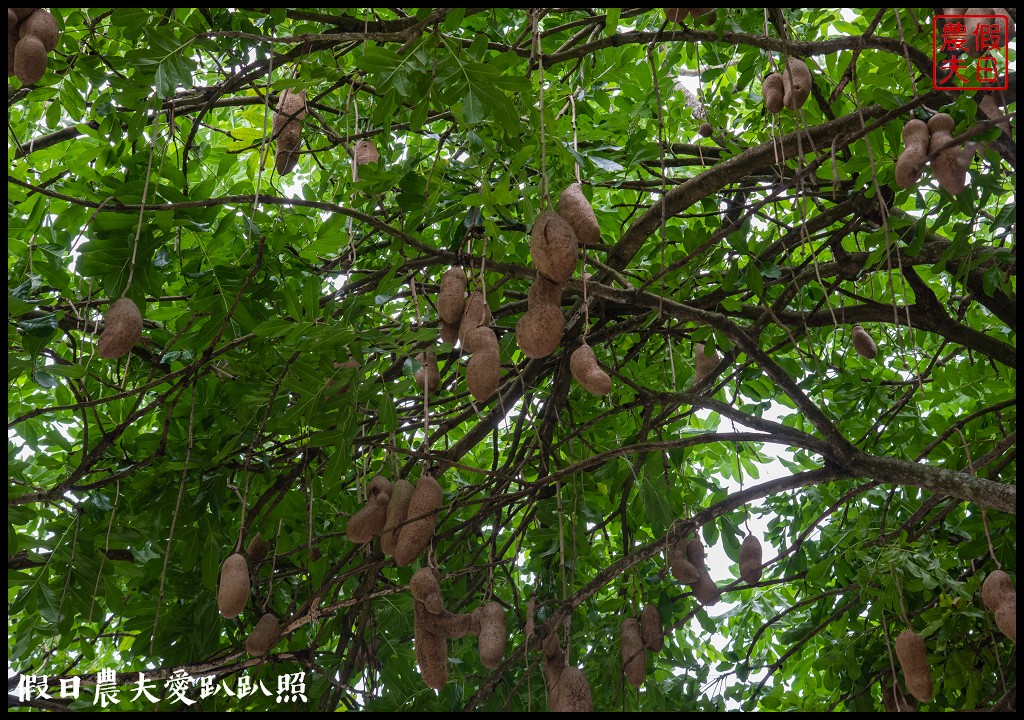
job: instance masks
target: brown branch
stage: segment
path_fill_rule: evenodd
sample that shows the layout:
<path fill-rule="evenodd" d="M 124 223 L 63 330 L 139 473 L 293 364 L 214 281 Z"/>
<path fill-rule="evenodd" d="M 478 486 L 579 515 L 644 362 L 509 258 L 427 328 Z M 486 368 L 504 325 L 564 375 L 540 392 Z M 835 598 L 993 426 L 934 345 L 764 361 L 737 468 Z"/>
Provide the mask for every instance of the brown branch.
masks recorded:
<path fill-rule="evenodd" d="M 640 31 L 615 34 L 562 52 L 543 55 L 544 67 L 591 55 L 598 50 L 632 44 L 646 45 L 655 42 L 682 41 L 696 43 L 723 43 L 731 45 L 742 45 L 804 57 L 837 53 L 856 49 L 860 46 L 873 50 L 880 50 L 896 55 L 902 60 L 905 50 L 910 53 L 911 60 L 924 75 L 932 76 L 932 62 L 930 57 L 916 48 L 908 46 L 893 38 L 873 36 L 866 38 L 862 36 L 833 38 L 822 41 L 797 41 L 739 32 L 725 31 L 720 39 L 714 31 L 686 29 L 678 29 L 662 32 Z M 528 56 L 528 52 L 520 49 L 520 55 Z"/>
<path fill-rule="evenodd" d="M 956 497 L 982 506 L 1004 511 L 1016 515 L 1016 485 L 1009 485 L 980 478 L 975 475 L 939 467 L 920 464 L 895 458 L 877 456 L 858 450 L 849 460 L 851 468 L 856 468 L 857 475 L 871 478 L 885 484 L 905 485 Z"/>
<path fill-rule="evenodd" d="M 776 311 L 775 316 L 779 322 L 796 327 L 831 327 L 835 325 L 833 314 L 843 323 L 851 325 L 863 323 L 892 324 L 928 331 L 947 340 L 980 353 L 1010 368 L 1016 368 L 1016 352 L 1014 347 L 987 334 L 955 321 L 943 311 L 930 308 L 924 310 L 918 305 L 897 305 L 895 314 L 893 305 L 871 304 L 837 306 L 831 309 L 805 313 L 797 311 Z M 734 317 L 756 319 L 763 315 L 763 308 L 747 305 L 732 313 Z"/>

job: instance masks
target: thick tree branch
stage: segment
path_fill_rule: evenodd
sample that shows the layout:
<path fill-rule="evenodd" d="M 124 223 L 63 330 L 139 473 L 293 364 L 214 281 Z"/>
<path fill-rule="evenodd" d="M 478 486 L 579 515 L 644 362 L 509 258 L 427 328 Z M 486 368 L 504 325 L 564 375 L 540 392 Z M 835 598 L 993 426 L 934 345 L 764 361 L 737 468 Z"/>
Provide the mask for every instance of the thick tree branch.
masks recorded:
<path fill-rule="evenodd" d="M 850 458 L 850 465 L 859 475 L 872 478 L 882 483 L 911 486 L 937 493 L 953 496 L 980 506 L 992 508 L 1016 515 L 1016 486 L 983 479 L 971 474 L 893 458 L 873 455 L 860 451 Z"/>

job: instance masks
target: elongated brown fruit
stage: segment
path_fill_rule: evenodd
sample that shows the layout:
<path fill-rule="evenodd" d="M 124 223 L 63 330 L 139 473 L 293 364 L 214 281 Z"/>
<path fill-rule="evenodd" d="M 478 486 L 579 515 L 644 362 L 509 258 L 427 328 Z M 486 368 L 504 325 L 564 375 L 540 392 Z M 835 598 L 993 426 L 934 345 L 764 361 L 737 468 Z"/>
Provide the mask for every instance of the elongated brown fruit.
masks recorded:
<path fill-rule="evenodd" d="M 300 155 L 301 137 L 301 129 L 294 125 L 286 125 L 277 137 L 275 153 L 275 167 L 279 175 L 283 176 L 289 174 L 296 166 Z"/>
<path fill-rule="evenodd" d="M 491 350 L 498 354 L 499 348 L 496 334 L 492 328 L 485 326 L 481 326 L 471 330 L 465 335 L 463 345 L 463 350 L 468 353 L 472 354 L 486 350 Z"/>
<path fill-rule="evenodd" d="M 459 337 L 459 323 L 449 323 L 442 320 L 440 327 L 440 338 L 442 342 L 451 345 L 455 345 Z"/>
<path fill-rule="evenodd" d="M 264 559 L 269 549 L 269 545 L 259 532 L 252 538 L 247 547 L 246 553 L 249 559 L 250 565 L 256 565 Z"/>
<path fill-rule="evenodd" d="M 552 632 L 543 640 L 543 673 L 545 680 L 549 710 L 557 712 L 589 712 L 593 710 L 591 690 L 587 679 L 579 669 L 565 666 L 565 656 L 561 649 L 556 632 Z"/>
<path fill-rule="evenodd" d="M 427 686 L 439 690 L 443 689 L 447 680 L 447 668 L 446 639 L 431 632 L 417 623 L 414 627 L 414 648 L 421 676 Z"/>
<path fill-rule="evenodd" d="M 423 603 L 428 612 L 435 614 L 444 612 L 445 608 L 440 589 L 440 576 L 437 568 L 425 567 L 415 573 L 410 580 L 410 591 L 414 598 Z"/>
<path fill-rule="evenodd" d="M 721 598 L 721 592 L 707 570 L 702 570 L 698 581 L 691 587 L 695 598 L 703 605 L 708 606 L 717 604 Z"/>
<path fill-rule="evenodd" d="M 1015 643 L 1016 637 L 1016 602 L 1014 597 L 1003 602 L 995 612 L 995 621 L 997 626 L 1003 634 Z"/>
<path fill-rule="evenodd" d="M 593 712 L 593 707 L 591 689 L 585 676 L 577 667 L 565 667 L 558 675 L 549 692 L 549 707 L 555 712 Z"/>
<path fill-rule="evenodd" d="M 884 709 L 888 712 L 918 712 L 916 705 L 913 701 L 904 696 L 901 690 L 895 684 L 888 684 L 883 686 L 882 693 L 882 702 Z"/>
<path fill-rule="evenodd" d="M 497 390 L 500 380 L 501 367 L 499 354 L 497 348 L 486 348 L 474 354 L 467 365 L 466 374 L 467 387 L 477 402 L 483 402 L 490 398 Z"/>
<path fill-rule="evenodd" d="M 292 171 L 298 162 L 301 142 L 301 124 L 306 115 L 306 94 L 305 90 L 296 93 L 286 88 L 280 94 L 276 111 L 273 117 L 272 128 L 273 137 L 276 141 L 275 166 L 279 175 L 286 175 Z"/>
<path fill-rule="evenodd" d="M 363 508 L 353 515 L 349 520 L 346 530 L 347 537 L 352 542 L 359 544 L 367 543 L 374 537 L 381 534 L 386 520 L 387 508 L 390 500 L 391 482 L 382 476 L 375 476 L 371 482 L 367 492 L 367 501 Z"/>
<path fill-rule="evenodd" d="M 8 37 L 8 76 L 15 76 L 15 52 L 19 37 L 16 27 L 9 26 Z M 10 9 L 9 11 L 9 18 L 12 17 Z"/>
<path fill-rule="evenodd" d="M 425 389 L 428 394 L 434 394 L 440 386 L 441 379 L 435 351 L 427 351 L 417 355 L 416 359 L 421 364 L 419 369 L 415 371 L 413 377 L 415 382 L 421 391 Z"/>
<path fill-rule="evenodd" d="M 385 525 L 381 537 L 381 549 L 388 557 L 394 554 L 398 533 L 397 527 L 400 523 L 404 522 L 408 515 L 408 510 L 414 491 L 414 485 L 405 479 L 400 479 L 393 483 L 389 502 L 387 508 Z"/>
<path fill-rule="evenodd" d="M 928 660 L 926 646 L 924 639 L 911 629 L 903 631 L 897 638 L 895 645 L 896 654 L 903 672 L 907 690 L 918 700 L 926 703 L 931 701 L 933 693 L 933 680 Z"/>
<path fill-rule="evenodd" d="M 898 185 L 902 188 L 906 189 L 917 183 L 920 178 L 927 161 L 930 132 L 926 123 L 917 119 L 912 119 L 905 124 L 902 134 L 905 149 L 898 159 L 895 170 L 895 177 Z"/>
<path fill-rule="evenodd" d="M 244 556 L 239 553 L 233 553 L 224 562 L 221 569 L 218 593 L 218 606 L 221 615 L 226 618 L 233 618 L 238 616 L 247 603 L 250 590 L 250 578 L 248 565 Z"/>
<path fill-rule="evenodd" d="M 763 81 L 762 88 L 762 95 L 764 99 L 766 109 L 769 113 L 776 114 L 780 112 L 784 106 L 784 88 L 782 76 L 779 72 L 773 72 L 766 77 Z"/>
<path fill-rule="evenodd" d="M 699 571 L 706 571 L 705 558 L 705 549 L 701 540 L 697 538 L 692 538 L 686 545 L 686 553 L 688 561 Z"/>
<path fill-rule="evenodd" d="M 56 21 L 51 13 L 44 9 L 40 8 L 21 21 L 18 27 L 20 37 L 23 38 L 27 35 L 32 35 L 38 38 L 43 44 L 45 52 L 49 53 L 55 49 L 59 38 L 59 31 Z"/>
<path fill-rule="evenodd" d="M 30 85 L 39 81 L 45 73 L 47 65 L 47 55 L 43 41 L 33 35 L 27 35 L 18 40 L 15 46 L 13 59 L 15 73 L 24 85 Z"/>
<path fill-rule="evenodd" d="M 745 582 L 751 585 L 758 583 L 761 578 L 763 555 L 760 541 L 752 535 L 747 535 L 741 545 L 739 559 L 740 576 Z"/>
<path fill-rule="evenodd" d="M 997 626 L 1003 633 L 1014 642 L 1016 637 L 1016 607 L 1015 590 L 1010 576 L 1002 570 L 995 570 L 986 577 L 982 587 L 982 598 L 986 608 L 994 613 Z"/>
<path fill-rule="evenodd" d="M 260 656 L 266 654 L 278 641 L 280 637 L 280 626 L 277 619 L 271 613 L 266 613 L 261 617 L 250 636 L 245 642 L 246 651 L 253 656 Z"/>
<path fill-rule="evenodd" d="M 672 575 L 681 583 L 691 585 L 695 583 L 699 580 L 699 570 L 689 560 L 687 556 L 687 542 L 681 538 L 669 547 L 669 564 Z"/>
<path fill-rule="evenodd" d="M 997 93 L 986 92 L 979 104 L 979 109 L 986 118 L 994 120 L 1004 115 L 1004 111 L 1000 103 L 997 99 Z M 1011 135 L 1012 127 L 1008 118 L 1004 118 L 996 124 L 1006 135 Z M 925 150 L 927 153 L 927 140 L 925 143 Z"/>
<path fill-rule="evenodd" d="M 784 106 L 793 110 L 801 108 L 806 101 L 810 93 L 812 82 L 811 74 L 807 65 L 801 60 L 797 58 L 790 58 L 786 69 L 782 72 L 784 95 Z"/>
<path fill-rule="evenodd" d="M 547 305 L 560 306 L 562 295 L 561 286 L 556 283 L 538 274 L 528 293 L 528 310 L 532 310 L 539 305 Z"/>
<path fill-rule="evenodd" d="M 518 345 L 524 354 L 528 357 L 534 359 L 546 357 L 554 352 L 561 340 L 564 330 L 565 320 L 560 308 L 552 305 L 538 305 L 523 315 L 518 322 L 516 328 L 516 337 Z"/>
<path fill-rule="evenodd" d="M 468 333 L 481 326 L 486 326 L 491 323 L 492 317 L 484 295 L 478 291 L 469 295 L 466 301 L 459 327 L 459 340 L 465 349 L 465 344 Z"/>
<path fill-rule="evenodd" d="M 416 572 L 410 580 L 410 591 L 414 598 L 414 620 L 417 625 L 440 637 L 449 638 L 460 638 L 472 630 L 473 614 L 453 614 L 446 610 L 440 588 L 440 575 L 437 569 L 432 567 L 425 567 Z"/>
<path fill-rule="evenodd" d="M 495 601 L 490 601 L 482 607 L 473 611 L 476 616 L 478 628 L 477 636 L 481 663 L 486 667 L 493 669 L 499 665 L 503 656 L 507 640 L 506 616 L 504 608 Z"/>
<path fill-rule="evenodd" d="M 1016 596 L 1011 577 L 1004 571 L 998 569 L 989 573 L 983 582 L 981 591 L 983 603 L 987 609 L 993 612 L 1007 599 Z"/>
<path fill-rule="evenodd" d="M 655 605 L 649 603 L 645 605 L 641 614 L 640 623 L 641 636 L 645 647 L 654 652 L 659 652 L 663 649 L 664 643 L 664 633 L 661 615 L 658 609 Z"/>
<path fill-rule="evenodd" d="M 467 277 L 464 269 L 460 266 L 455 266 L 446 271 L 442 277 L 437 303 L 439 315 L 446 323 L 455 324 L 460 322 L 465 306 L 466 297 Z"/>
<path fill-rule="evenodd" d="M 596 395 L 604 395 L 611 391 L 611 377 L 600 368 L 592 348 L 588 344 L 583 344 L 573 352 L 570 358 L 570 368 L 574 378 L 590 393 Z"/>
<path fill-rule="evenodd" d="M 550 280 L 561 283 L 568 279 L 574 272 L 577 260 L 578 240 L 571 226 L 555 212 L 544 211 L 537 218 L 532 229 L 530 251 L 532 260 L 540 272 Z"/>
<path fill-rule="evenodd" d="M 719 603 L 721 593 L 705 566 L 704 547 L 700 539 L 693 539 L 687 545 L 687 556 L 690 562 L 698 570 L 698 581 L 692 585 L 693 596 L 703 605 L 709 606 Z"/>
<path fill-rule="evenodd" d="M 355 145 L 354 150 L 354 154 L 357 165 L 362 165 L 379 161 L 379 153 L 373 141 L 371 140 L 359 140 Z"/>
<path fill-rule="evenodd" d="M 964 189 L 966 180 L 966 168 L 961 166 L 959 162 L 960 149 L 956 146 L 947 146 L 953 139 L 952 132 L 956 126 L 952 117 L 946 113 L 938 113 L 929 118 L 928 125 L 930 133 L 929 154 L 934 156 L 931 162 L 932 172 L 939 181 L 941 186 L 951 194 L 956 195 Z"/>
<path fill-rule="evenodd" d="M 865 330 L 859 325 L 853 326 L 851 341 L 856 352 L 863 357 L 867 359 L 874 359 L 877 354 L 877 346 Z"/>
<path fill-rule="evenodd" d="M 695 343 L 694 347 L 695 365 L 695 373 L 692 385 L 698 385 L 711 376 L 721 360 L 716 350 L 708 355 L 704 343 Z"/>
<path fill-rule="evenodd" d="M 426 516 L 409 522 L 401 528 L 395 548 L 395 560 L 397 565 L 404 566 L 411 564 L 427 545 L 433 536 L 438 511 L 442 505 L 443 496 L 441 488 L 433 476 L 425 473 L 420 477 L 410 501 L 407 519 L 416 518 L 424 514 Z"/>
<path fill-rule="evenodd" d="M 580 245 L 589 246 L 601 245 L 600 227 L 592 207 L 585 197 L 580 183 L 572 183 L 561 193 L 558 203 L 558 215 L 568 223 L 572 228 Z"/>
<path fill-rule="evenodd" d="M 125 355 L 141 340 L 143 323 L 141 314 L 137 305 L 130 298 L 122 297 L 110 305 L 104 317 L 104 329 L 98 340 L 97 347 L 97 354 L 102 358 L 115 359 Z"/>
<path fill-rule="evenodd" d="M 670 22 L 678 24 L 682 24 L 685 19 L 689 14 L 690 10 L 689 8 L 664 8 L 665 18 Z"/>
<path fill-rule="evenodd" d="M 634 687 L 639 688 L 643 682 L 646 671 L 646 656 L 640 630 L 640 625 L 635 618 L 626 618 L 620 626 L 620 651 L 624 673 L 629 681 Z"/>
<path fill-rule="evenodd" d="M 994 48 L 998 54 L 998 48 L 1005 47 L 1008 37 L 1014 35 L 1015 25 L 1005 8 L 966 8 L 964 12 L 950 14 L 977 15 L 1001 15 L 1005 17 L 1008 32 L 1004 35 L 1004 20 L 998 17 L 967 17 L 964 22 L 964 36 L 966 40 L 963 47 L 970 58 L 977 58 L 984 54 L 987 48 Z M 978 32 L 982 25 L 986 26 L 985 43 L 979 43 L 980 38 Z"/>
<path fill-rule="evenodd" d="M 471 631 L 472 619 L 472 613 L 455 614 L 444 610 L 438 613 L 429 613 L 422 602 L 416 601 L 414 608 L 418 608 L 421 613 L 417 622 L 421 623 L 428 631 L 442 638 L 461 638 Z"/>

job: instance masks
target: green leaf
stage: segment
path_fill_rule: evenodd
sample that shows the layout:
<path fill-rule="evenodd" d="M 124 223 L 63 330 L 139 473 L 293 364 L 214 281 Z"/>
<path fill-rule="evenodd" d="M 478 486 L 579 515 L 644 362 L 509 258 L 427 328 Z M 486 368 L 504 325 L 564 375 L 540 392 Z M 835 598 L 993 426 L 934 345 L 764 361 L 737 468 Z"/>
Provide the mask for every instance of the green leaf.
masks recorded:
<path fill-rule="evenodd" d="M 38 584 L 37 589 L 36 600 L 38 609 L 43 619 L 50 623 L 57 623 L 60 611 L 58 598 L 55 592 L 46 584 Z"/>
<path fill-rule="evenodd" d="M 661 459 L 655 454 L 651 454 L 645 464 L 641 479 L 640 486 L 645 512 L 645 518 L 651 529 L 657 535 L 663 534 L 672 520 L 672 516 L 665 498 L 666 491 L 661 471 Z"/>
<path fill-rule="evenodd" d="M 987 296 L 992 297 L 999 286 L 1001 279 L 1001 272 L 996 268 L 990 268 L 983 274 L 983 291 Z"/>
<path fill-rule="evenodd" d="M 465 8 L 454 8 L 448 13 L 442 26 L 443 30 L 447 33 L 453 33 L 459 28 L 465 15 Z"/>
<path fill-rule="evenodd" d="M 616 173 L 621 171 L 625 168 L 616 161 L 606 158 L 590 154 L 586 156 L 589 161 L 602 170 L 607 172 Z"/>
<path fill-rule="evenodd" d="M 604 29 L 605 35 L 613 35 L 617 27 L 620 15 L 620 8 L 608 8 Z"/>
<path fill-rule="evenodd" d="M 48 388 L 53 388 L 57 386 L 58 382 L 54 376 L 47 372 L 36 368 L 33 373 L 33 378 L 41 387 Z"/>
<path fill-rule="evenodd" d="M 487 113 L 485 109 L 485 99 L 480 93 L 471 86 L 469 86 L 462 100 L 463 115 L 467 123 L 474 125 L 482 121 L 487 117 Z"/>
<path fill-rule="evenodd" d="M 46 366 L 46 372 L 52 375 L 57 375 L 72 378 L 81 378 L 86 376 L 86 368 L 81 365 L 74 365 L 52 364 Z"/>

